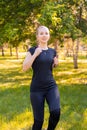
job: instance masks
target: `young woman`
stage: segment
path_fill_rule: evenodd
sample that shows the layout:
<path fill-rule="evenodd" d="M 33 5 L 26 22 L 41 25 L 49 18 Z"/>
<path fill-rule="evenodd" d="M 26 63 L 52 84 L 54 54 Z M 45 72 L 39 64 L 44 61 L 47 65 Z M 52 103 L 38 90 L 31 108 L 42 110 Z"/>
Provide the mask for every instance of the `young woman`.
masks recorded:
<path fill-rule="evenodd" d="M 56 55 L 56 51 L 53 49 L 48 47 L 47 43 L 50 37 L 49 29 L 47 27 L 43 26 L 39 26 L 36 33 L 36 37 L 38 42 L 37 46 L 33 47 L 31 47 L 28 51 L 27 55 L 23 63 L 23 70 L 25 71 L 32 67 L 33 71 L 33 75 L 31 84 L 30 89 L 30 97 L 33 110 L 34 119 L 34 123 L 32 129 L 33 130 L 41 130 L 42 128 L 43 123 L 44 119 L 44 109 L 45 99 L 49 107 L 50 116 L 49 117 L 48 127 L 47 130 L 54 130 L 56 126 L 59 121 L 60 115 L 60 99 L 58 89 L 58 87 L 53 77 L 52 70 L 54 65 L 55 67 L 58 63 L 58 61 Z"/>

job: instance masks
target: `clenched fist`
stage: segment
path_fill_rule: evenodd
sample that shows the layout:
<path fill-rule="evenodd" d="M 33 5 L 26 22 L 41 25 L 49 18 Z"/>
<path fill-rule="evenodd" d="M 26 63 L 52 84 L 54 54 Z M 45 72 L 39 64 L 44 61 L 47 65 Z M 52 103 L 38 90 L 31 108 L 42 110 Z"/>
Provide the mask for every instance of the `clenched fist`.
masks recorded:
<path fill-rule="evenodd" d="M 35 49 L 34 55 L 38 56 L 42 51 L 43 50 L 39 47 Z"/>

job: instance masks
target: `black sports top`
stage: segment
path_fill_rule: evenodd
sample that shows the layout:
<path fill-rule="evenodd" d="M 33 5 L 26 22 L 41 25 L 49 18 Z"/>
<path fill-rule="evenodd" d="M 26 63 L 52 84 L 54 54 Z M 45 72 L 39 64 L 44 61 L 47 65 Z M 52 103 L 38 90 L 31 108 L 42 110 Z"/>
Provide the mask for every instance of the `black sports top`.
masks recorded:
<path fill-rule="evenodd" d="M 31 85 L 30 90 L 31 92 L 38 91 L 42 91 L 47 90 L 55 86 L 56 84 L 56 83 L 53 77 L 52 72 L 53 59 L 56 55 L 56 51 L 54 49 L 50 48 L 46 49 L 48 50 L 42 50 L 42 51 L 39 56 L 37 56 L 32 65 L 33 73 Z M 34 52 L 37 47 L 31 47 L 28 51 L 33 55 Z"/>

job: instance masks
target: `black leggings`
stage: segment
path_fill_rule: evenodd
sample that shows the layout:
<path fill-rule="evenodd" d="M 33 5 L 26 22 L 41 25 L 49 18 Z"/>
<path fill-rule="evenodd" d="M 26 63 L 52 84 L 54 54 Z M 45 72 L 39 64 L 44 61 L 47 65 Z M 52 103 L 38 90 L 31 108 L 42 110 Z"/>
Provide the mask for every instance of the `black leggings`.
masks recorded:
<path fill-rule="evenodd" d="M 45 100 L 46 100 L 49 107 L 50 114 L 48 128 L 47 130 L 54 130 L 59 120 L 60 116 L 60 101 L 58 89 L 59 88 L 55 87 L 51 89 L 46 91 L 36 92 L 31 92 L 30 95 L 32 107 L 33 108 L 34 122 L 32 130 L 41 130 L 43 124 L 44 118 L 44 106 Z"/>

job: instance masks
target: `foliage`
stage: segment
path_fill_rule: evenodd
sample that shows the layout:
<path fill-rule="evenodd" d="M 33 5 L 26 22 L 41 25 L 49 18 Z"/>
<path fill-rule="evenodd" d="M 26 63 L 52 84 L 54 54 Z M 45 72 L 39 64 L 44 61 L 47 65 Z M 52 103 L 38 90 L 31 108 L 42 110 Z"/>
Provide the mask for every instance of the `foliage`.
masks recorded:
<path fill-rule="evenodd" d="M 87 28 L 87 17 L 86 13 L 87 9 L 87 0 L 71 0 L 73 1 L 67 0 L 63 0 L 64 3 L 67 3 L 67 1 L 69 5 L 69 9 L 70 7 L 75 18 L 75 26 L 82 31 L 83 35 L 85 35 L 83 34 L 87 35 L 87 30 L 86 32 Z"/>
<path fill-rule="evenodd" d="M 82 37 L 82 33 L 86 34 L 87 30 L 86 28 L 87 28 L 86 22 L 87 23 L 86 19 L 82 18 L 82 13 L 80 17 L 80 10 L 81 2 L 79 1 L 70 1 L 65 0 L 65 1 L 62 0 L 58 2 L 46 2 L 45 6 L 43 7 L 41 11 L 41 15 L 39 19 L 39 20 L 41 23 L 42 24 L 46 24 L 50 29 L 51 27 L 51 32 L 54 36 L 55 39 L 55 37 L 61 41 L 62 40 L 64 36 L 68 35 L 68 36 L 72 37 L 73 40 L 77 39 L 78 37 Z M 83 9 L 84 11 L 85 9 L 86 3 L 82 3 L 84 4 Z"/>
<path fill-rule="evenodd" d="M 82 36 L 87 34 L 87 22 L 86 17 L 87 17 L 86 13 L 87 9 L 87 1 L 85 0 L 60 0 L 56 1 L 52 0 L 18 0 L 3 0 L 1 1 L 0 2 L 0 45 L 2 42 L 2 44 L 6 41 L 13 45 L 14 46 L 18 46 L 20 42 L 20 41 L 24 41 L 28 38 L 31 39 L 31 43 L 34 43 L 35 41 L 35 31 L 37 27 L 39 24 L 43 24 L 47 25 L 50 29 L 53 39 L 56 38 L 63 42 L 65 36 L 67 35 L 75 39 L 79 36 L 84 37 Z M 39 18 L 39 22 L 38 20 Z"/>
<path fill-rule="evenodd" d="M 4 29 L 2 30 L 1 28 L 0 30 L 0 46 L 2 46 L 5 39 L 4 35 Z"/>
<path fill-rule="evenodd" d="M 15 47 L 17 45 L 18 47 L 19 41 L 24 39 L 23 33 L 24 27 L 25 29 L 26 24 L 25 20 L 32 14 L 30 13 L 34 11 L 35 13 L 35 8 L 38 8 L 39 5 L 39 8 L 41 4 L 41 0 L 37 1 L 38 0 L 32 1 L 34 0 L 19 0 L 21 1 L 15 0 L 11 0 L 13 1 L 8 0 L 4 0 L 0 1 L 0 26 L 2 31 L 4 28 L 4 32 L 7 40 L 9 42 L 10 39 L 10 43 L 14 45 L 15 43 Z M 1 31 L 0 33 L 1 35 Z"/>

